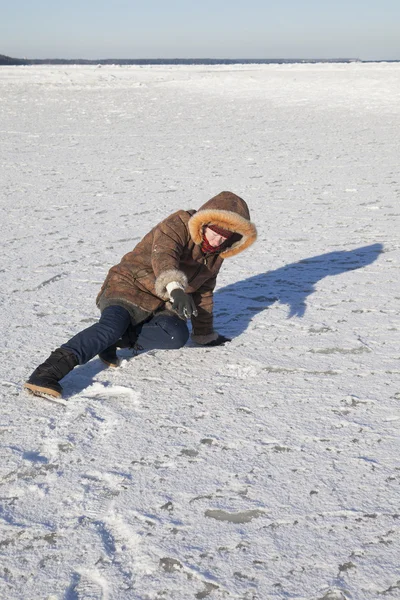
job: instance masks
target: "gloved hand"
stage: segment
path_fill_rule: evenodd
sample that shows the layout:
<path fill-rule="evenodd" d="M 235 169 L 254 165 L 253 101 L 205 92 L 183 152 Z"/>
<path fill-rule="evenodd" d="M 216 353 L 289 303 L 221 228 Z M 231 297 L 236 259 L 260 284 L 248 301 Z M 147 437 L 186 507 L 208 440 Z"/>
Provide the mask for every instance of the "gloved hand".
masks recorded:
<path fill-rule="evenodd" d="M 218 334 L 218 335 L 217 339 L 203 345 L 208 347 L 215 346 L 223 345 L 228 342 L 232 341 L 231 338 L 226 337 L 222 335 Z"/>
<path fill-rule="evenodd" d="M 177 313 L 180 318 L 185 319 L 189 319 L 192 315 L 197 317 L 198 312 L 195 304 L 191 296 L 192 295 L 187 294 L 181 289 L 178 288 L 171 291 L 170 296 L 172 303 L 172 309 Z"/>

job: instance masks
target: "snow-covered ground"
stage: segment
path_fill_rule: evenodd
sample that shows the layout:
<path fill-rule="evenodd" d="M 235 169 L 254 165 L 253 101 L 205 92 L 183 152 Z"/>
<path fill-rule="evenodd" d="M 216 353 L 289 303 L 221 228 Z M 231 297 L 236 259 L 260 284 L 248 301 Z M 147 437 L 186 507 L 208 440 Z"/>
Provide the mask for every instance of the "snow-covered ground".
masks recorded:
<path fill-rule="evenodd" d="M 204 67 L 1 67 L 0 72 L 1 248 L 0 597 L 9 600 L 143 600 L 234 599 L 371 600 L 400 597 L 399 320 L 399 207 L 400 64 L 319 64 Z M 49 352 L 98 318 L 94 300 L 107 271 L 156 223 L 178 208 L 194 208 L 226 188 L 246 198 L 259 231 L 259 241 L 241 256 L 227 260 L 220 276 L 215 308 L 217 329 L 235 339 L 225 347 L 206 349 L 190 345 L 177 351 L 156 351 L 125 359 L 120 369 L 106 370 L 96 358 L 65 378 L 66 408 L 28 395 L 20 385 Z"/>

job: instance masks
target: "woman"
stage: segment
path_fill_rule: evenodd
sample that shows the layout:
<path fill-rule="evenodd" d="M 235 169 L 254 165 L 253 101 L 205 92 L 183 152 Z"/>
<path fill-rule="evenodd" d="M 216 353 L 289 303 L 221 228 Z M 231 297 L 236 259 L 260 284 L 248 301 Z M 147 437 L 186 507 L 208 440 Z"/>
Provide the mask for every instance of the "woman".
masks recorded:
<path fill-rule="evenodd" d="M 255 241 L 257 236 L 255 225 L 250 222 L 250 214 L 246 202 L 231 192 L 222 192 L 207 202 L 198 210 L 179 210 L 154 227 L 133 250 L 124 256 L 119 264 L 111 268 L 96 300 L 101 313 L 100 321 L 79 333 L 52 353 L 32 374 L 23 387 L 37 395 L 61 398 L 62 389 L 59 383 L 77 364 L 84 364 L 97 355 L 109 366 L 118 366 L 117 347 L 134 346 L 136 342 L 145 349 L 165 349 L 180 348 L 187 342 L 189 335 L 186 320 L 190 318 L 192 323 L 192 340 L 201 345 L 208 346 L 222 345 L 230 340 L 213 329 L 213 293 L 216 283 L 216 278 L 224 260 L 243 251 Z"/>

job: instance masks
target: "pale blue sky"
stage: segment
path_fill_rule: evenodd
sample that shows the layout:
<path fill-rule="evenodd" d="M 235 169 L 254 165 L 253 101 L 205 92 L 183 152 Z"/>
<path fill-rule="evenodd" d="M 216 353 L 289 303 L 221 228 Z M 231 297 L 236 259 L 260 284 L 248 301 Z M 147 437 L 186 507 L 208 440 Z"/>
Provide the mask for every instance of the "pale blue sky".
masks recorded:
<path fill-rule="evenodd" d="M 349 57 L 367 60 L 400 59 L 400 0 L 333 0 L 329 1 L 303 0 L 143 0 L 139 3 L 133 0 L 22 0 L 0 0 L 0 53 L 16 57 L 43 58 L 172 58 L 176 57 L 243 58 L 326 58 Z"/>

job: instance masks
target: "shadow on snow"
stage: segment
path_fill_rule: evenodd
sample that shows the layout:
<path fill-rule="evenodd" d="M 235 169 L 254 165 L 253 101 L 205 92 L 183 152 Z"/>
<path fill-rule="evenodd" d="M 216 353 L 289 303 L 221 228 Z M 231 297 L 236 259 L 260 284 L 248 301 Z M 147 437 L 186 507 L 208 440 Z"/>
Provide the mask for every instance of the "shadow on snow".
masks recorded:
<path fill-rule="evenodd" d="M 325 277 L 338 275 L 353 270 L 359 269 L 373 263 L 383 251 L 383 246 L 380 242 L 348 251 L 336 251 L 304 259 L 292 264 L 286 265 L 276 270 L 256 275 L 247 279 L 236 282 L 218 290 L 215 294 L 215 305 L 216 329 L 220 325 L 228 326 L 232 335 L 236 336 L 245 331 L 254 315 L 268 308 L 276 302 L 287 305 L 289 309 L 288 319 L 294 316 L 303 317 L 307 307 L 306 298 L 316 291 L 315 285 Z"/>

